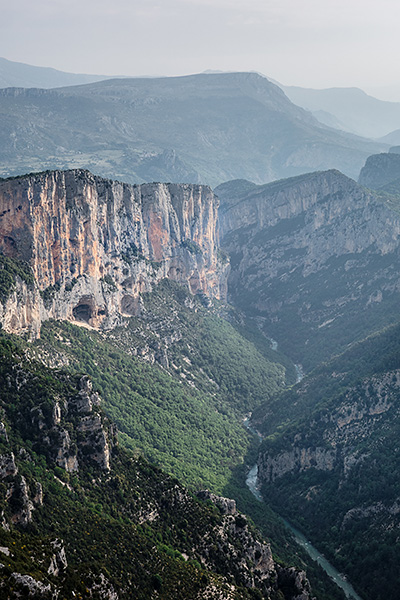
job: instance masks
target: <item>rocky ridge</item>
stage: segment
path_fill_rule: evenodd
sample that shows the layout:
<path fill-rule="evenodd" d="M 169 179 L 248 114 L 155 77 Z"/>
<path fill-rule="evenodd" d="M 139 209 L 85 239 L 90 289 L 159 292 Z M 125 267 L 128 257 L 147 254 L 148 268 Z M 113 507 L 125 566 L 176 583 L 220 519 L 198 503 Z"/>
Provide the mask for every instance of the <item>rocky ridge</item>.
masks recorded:
<path fill-rule="evenodd" d="M 258 473 L 265 499 L 270 502 L 291 522 L 301 529 L 335 566 L 346 573 L 363 598 L 370 600 L 378 597 L 395 599 L 398 570 L 400 513 L 399 458 L 398 433 L 400 414 L 398 401 L 400 385 L 398 342 L 399 326 L 395 325 L 352 346 L 343 354 L 320 366 L 307 376 L 296 386 L 285 392 L 262 411 L 256 411 L 256 424 L 265 434 L 258 460 Z M 385 567 L 385 580 L 382 587 L 375 573 Z"/>
<path fill-rule="evenodd" d="M 10 598 L 40 598 L 77 597 L 110 600 L 153 597 L 174 598 L 247 599 L 254 595 L 274 600 L 282 598 L 280 590 L 284 588 L 286 600 L 309 600 L 311 596 L 308 582 L 303 572 L 276 564 L 269 545 L 237 510 L 234 501 L 204 492 L 198 500 L 175 480 L 140 458 L 129 455 L 116 445 L 114 432 L 99 409 L 100 397 L 92 388 L 88 377 L 73 377 L 58 370 L 52 371 L 33 361 L 28 361 L 17 347 L 3 337 L 1 344 L 0 382 L 4 391 L 1 398 L 0 481 L 1 526 L 0 531 L 0 592 Z"/>
<path fill-rule="evenodd" d="M 245 186 L 243 182 L 231 182 L 218 187 L 216 191 L 220 198 L 221 244 L 231 257 L 231 270 L 229 278 L 229 296 L 246 314 L 265 320 L 263 328 L 266 334 L 279 341 L 281 349 L 297 362 L 303 362 L 307 369 L 355 339 L 353 335 L 362 335 L 396 318 L 400 286 L 397 267 L 399 252 L 400 221 L 399 214 L 374 195 L 337 171 L 314 173 L 261 186 Z"/>
<path fill-rule="evenodd" d="M 159 184 L 129 185 L 102 179 L 82 170 L 64 172 L 57 171 L 0 181 L 0 251 L 9 257 L 23 259 L 31 266 L 38 287 L 28 286 L 17 280 L 17 287 L 0 309 L 3 326 L 6 331 L 17 333 L 30 330 L 37 335 L 42 320 L 47 318 L 68 319 L 94 327 L 111 327 L 121 322 L 121 317 L 140 314 L 140 293 L 149 290 L 163 278 L 169 278 L 188 287 L 193 294 L 199 293 L 212 298 L 225 298 L 228 263 L 220 260 L 218 253 L 218 201 L 209 188 L 197 185 Z"/>
<path fill-rule="evenodd" d="M 400 172 L 400 157 L 398 153 L 391 152 L 385 153 L 375 154 L 369 157 L 361 170 L 358 180 L 359 184 L 371 189 L 377 190 L 381 189 L 384 190 L 391 184 L 395 183 L 399 186 Z"/>

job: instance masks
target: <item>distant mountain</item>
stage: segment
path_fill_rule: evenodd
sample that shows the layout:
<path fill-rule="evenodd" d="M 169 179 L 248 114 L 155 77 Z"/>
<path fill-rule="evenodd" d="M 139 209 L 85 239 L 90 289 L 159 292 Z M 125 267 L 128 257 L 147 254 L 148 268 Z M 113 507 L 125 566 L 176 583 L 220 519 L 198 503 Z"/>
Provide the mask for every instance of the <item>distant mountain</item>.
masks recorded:
<path fill-rule="evenodd" d="M 325 124 L 342 129 L 355 134 L 370 138 L 381 138 L 396 129 L 400 129 L 400 103 L 379 100 L 369 95 L 357 88 L 348 88 L 312 89 L 281 85 L 282 89 L 292 102 L 312 112 L 315 117 Z M 383 139 L 384 143 L 395 143 L 388 139 Z"/>
<path fill-rule="evenodd" d="M 400 129 L 397 129 L 393 131 L 382 137 L 381 140 L 384 144 L 385 143 L 396 145 L 400 145 Z"/>
<path fill-rule="evenodd" d="M 60 71 L 52 68 L 44 67 L 38 67 L 23 63 L 11 61 L 4 58 L 0 57 L 0 88 L 16 87 L 31 88 L 43 88 L 47 89 L 73 85 L 77 85 L 91 83 L 111 78 L 111 76 L 84 74 L 77 74 Z"/>
<path fill-rule="evenodd" d="M 0 89 L 0 147 L 1 175 L 6 176 L 47 169 L 85 167 L 98 174 L 135 183 L 146 181 L 198 182 L 216 185 L 224 181 L 241 178 L 261 183 L 317 169 L 337 168 L 356 178 L 368 155 L 387 149 L 387 147 L 322 126 L 307 112 L 291 103 L 281 90 L 265 78 L 255 73 L 227 73 L 156 79 L 114 79 L 86 85 L 47 90 Z"/>

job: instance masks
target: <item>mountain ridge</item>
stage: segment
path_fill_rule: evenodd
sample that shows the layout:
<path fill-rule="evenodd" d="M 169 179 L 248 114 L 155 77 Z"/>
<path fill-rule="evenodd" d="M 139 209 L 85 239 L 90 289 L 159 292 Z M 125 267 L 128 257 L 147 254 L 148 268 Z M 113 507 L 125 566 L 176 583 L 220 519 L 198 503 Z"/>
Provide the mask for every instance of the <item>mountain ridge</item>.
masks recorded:
<path fill-rule="evenodd" d="M 9 60 L 0 56 L 0 88 L 18 87 L 25 88 L 50 88 L 61 87 L 65 85 L 72 85 L 88 83 L 109 78 L 110 76 L 83 74 L 78 74 L 62 71 L 49 67 L 36 66 L 24 63 Z"/>
<path fill-rule="evenodd" d="M 224 74 L 182 76 L 173 78 L 114 79 L 86 85 L 47 90 L 0 89 L 0 108 L 3 114 L 0 130 L 2 168 L 0 175 L 14 175 L 33 170 L 85 167 L 103 176 L 135 183 L 158 180 L 180 182 L 207 183 L 213 186 L 233 178 L 246 178 L 260 183 L 320 168 L 339 168 L 355 178 L 368 155 L 386 148 L 382 145 L 322 126 L 304 110 L 292 104 L 280 89 L 264 77 L 254 73 L 230 73 Z"/>
<path fill-rule="evenodd" d="M 232 204 L 230 184 L 216 188 L 221 202 L 221 244 L 231 258 L 231 270 L 228 281 L 229 297 L 246 314 L 259 319 L 266 335 L 279 341 L 283 350 L 297 363 L 302 363 L 307 369 L 330 356 L 330 352 L 354 341 L 354 335 L 364 337 L 360 331 L 369 332 L 395 321 L 399 284 L 396 273 L 399 225 L 398 213 L 381 199 L 336 170 L 313 173 L 245 190 Z"/>
<path fill-rule="evenodd" d="M 306 88 L 295 86 L 285 86 L 278 84 L 294 103 L 310 111 L 316 118 L 320 118 L 323 123 L 330 125 L 328 118 L 333 117 L 332 122 L 349 132 L 369 138 L 381 138 L 384 142 L 384 137 L 400 127 L 400 103 L 380 100 L 355 87 L 316 89 Z"/>

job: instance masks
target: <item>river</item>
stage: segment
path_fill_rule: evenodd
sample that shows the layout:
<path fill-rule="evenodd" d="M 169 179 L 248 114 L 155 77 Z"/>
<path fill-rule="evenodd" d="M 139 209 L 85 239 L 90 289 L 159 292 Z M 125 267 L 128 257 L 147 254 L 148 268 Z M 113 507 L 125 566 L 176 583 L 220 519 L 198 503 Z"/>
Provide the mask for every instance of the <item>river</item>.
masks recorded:
<path fill-rule="evenodd" d="M 347 598 L 354 600 L 362 600 L 362 598 L 356 593 L 351 584 L 347 581 L 346 576 L 338 572 L 320 552 L 307 540 L 306 536 L 294 527 L 282 517 L 282 520 L 287 529 L 291 531 L 297 543 L 304 548 L 311 558 L 319 564 L 333 581 L 335 582 L 337 586 L 343 590 Z M 247 486 L 258 501 L 263 502 L 263 498 L 261 494 L 258 482 L 258 466 L 256 463 L 250 470 L 245 481 Z M 250 424 L 250 418 L 246 418 L 243 423 L 249 431 L 256 435 L 261 442 L 261 436 Z"/>
<path fill-rule="evenodd" d="M 295 367 L 296 375 L 296 383 L 298 383 L 303 379 L 304 375 L 303 368 L 301 364 L 295 364 L 294 367 Z M 278 351 L 278 342 L 272 338 L 266 338 L 270 341 L 271 349 L 274 351 Z"/>

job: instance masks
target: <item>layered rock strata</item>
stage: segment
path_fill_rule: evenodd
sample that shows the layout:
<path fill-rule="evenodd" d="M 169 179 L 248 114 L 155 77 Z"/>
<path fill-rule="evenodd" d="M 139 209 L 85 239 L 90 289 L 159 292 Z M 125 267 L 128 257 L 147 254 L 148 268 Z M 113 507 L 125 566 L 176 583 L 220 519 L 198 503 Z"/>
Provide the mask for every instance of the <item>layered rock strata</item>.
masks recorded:
<path fill-rule="evenodd" d="M 186 184 L 147 184 L 134 186 L 103 179 L 83 170 L 47 172 L 0 182 L 0 251 L 7 256 L 26 260 L 31 266 L 42 297 L 40 305 L 33 293 L 29 314 L 21 307 L 28 305 L 21 292 L 10 299 L 1 316 L 3 325 L 8 331 L 19 332 L 46 318 L 70 319 L 95 327 L 116 325 L 121 315 L 131 316 L 140 312 L 140 293 L 148 291 L 162 278 L 169 278 L 189 287 L 192 294 L 200 293 L 215 298 L 224 298 L 226 294 L 226 277 L 228 266 L 219 260 L 217 222 L 218 201 L 209 187 Z"/>
<path fill-rule="evenodd" d="M 265 333 L 279 342 L 280 348 L 296 362 L 301 362 L 307 370 L 339 351 L 355 339 L 361 339 L 372 331 L 397 320 L 400 283 L 398 268 L 400 249 L 400 215 L 380 198 L 337 171 L 314 173 L 262 186 L 253 186 L 247 182 L 230 182 L 215 189 L 221 200 L 220 220 L 222 246 L 231 256 L 231 272 L 229 278 L 229 293 L 234 303 L 247 314 L 258 318 Z"/>

